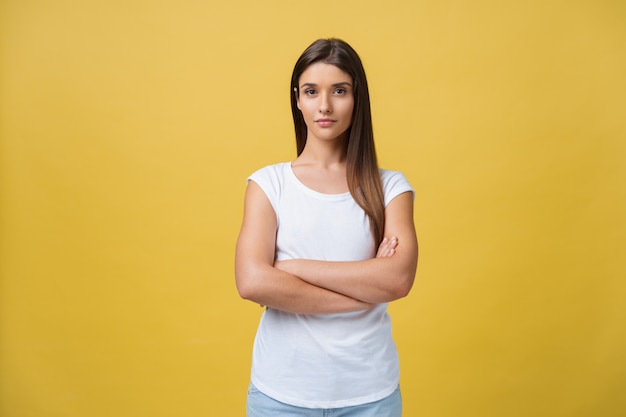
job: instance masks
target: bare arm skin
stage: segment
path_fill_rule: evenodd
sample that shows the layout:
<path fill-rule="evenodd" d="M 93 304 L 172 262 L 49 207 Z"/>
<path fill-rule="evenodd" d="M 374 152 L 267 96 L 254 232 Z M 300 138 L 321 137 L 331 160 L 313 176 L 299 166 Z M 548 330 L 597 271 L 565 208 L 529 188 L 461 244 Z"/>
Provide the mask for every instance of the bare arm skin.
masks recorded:
<path fill-rule="evenodd" d="M 381 244 L 376 258 L 361 261 L 341 262 L 318 261 L 299 259 L 276 262 L 275 267 L 296 276 L 309 283 L 365 302 L 374 304 L 392 301 L 407 295 L 412 287 L 417 266 L 418 248 L 413 219 L 413 194 L 407 191 L 393 199 L 386 208 L 385 236 L 393 236 Z M 386 254 L 381 257 L 381 249 Z"/>
<path fill-rule="evenodd" d="M 236 285 L 241 297 L 261 305 L 293 313 L 308 314 L 322 314 L 363 310 L 373 307 L 370 303 L 360 301 L 332 290 L 323 288 L 307 282 L 287 272 L 274 267 L 277 222 L 275 213 L 266 195 L 256 183 L 250 180 L 246 192 L 244 206 L 244 217 L 236 248 L 235 271 Z"/>

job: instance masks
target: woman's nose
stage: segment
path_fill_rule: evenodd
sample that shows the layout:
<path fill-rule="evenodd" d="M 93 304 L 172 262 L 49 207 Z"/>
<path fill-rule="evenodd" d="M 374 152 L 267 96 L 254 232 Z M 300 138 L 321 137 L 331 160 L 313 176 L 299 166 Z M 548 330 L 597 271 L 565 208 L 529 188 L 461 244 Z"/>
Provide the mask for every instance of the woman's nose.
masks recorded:
<path fill-rule="evenodd" d="M 323 114 L 332 112 L 332 108 L 330 98 L 327 94 L 322 94 L 320 97 L 320 104 L 319 109 L 320 113 L 324 113 Z"/>

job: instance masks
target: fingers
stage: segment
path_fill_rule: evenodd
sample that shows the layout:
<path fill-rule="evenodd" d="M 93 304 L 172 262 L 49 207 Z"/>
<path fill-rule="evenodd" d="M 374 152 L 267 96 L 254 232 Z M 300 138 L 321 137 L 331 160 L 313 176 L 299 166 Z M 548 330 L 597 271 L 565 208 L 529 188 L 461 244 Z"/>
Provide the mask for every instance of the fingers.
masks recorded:
<path fill-rule="evenodd" d="M 384 257 L 390 257 L 394 255 L 398 244 L 398 238 L 394 236 L 389 239 L 385 237 L 379 246 L 376 256 L 377 258 Z"/>

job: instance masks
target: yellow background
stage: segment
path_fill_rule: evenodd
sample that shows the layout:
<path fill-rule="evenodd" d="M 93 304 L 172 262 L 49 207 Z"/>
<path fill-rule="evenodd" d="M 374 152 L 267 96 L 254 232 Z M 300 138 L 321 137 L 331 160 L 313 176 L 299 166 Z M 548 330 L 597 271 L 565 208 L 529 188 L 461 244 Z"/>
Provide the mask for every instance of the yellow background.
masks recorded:
<path fill-rule="evenodd" d="M 290 74 L 296 58 L 312 40 L 333 35 L 348 40 L 363 57 L 370 83 L 379 158 L 383 167 L 403 171 L 417 190 L 415 220 L 421 246 L 420 263 L 413 293 L 391 306 L 401 361 L 405 416 L 626 416 L 626 3 L 620 0 L 339 1 L 322 3 L 283 1 L 57 1 L 5 0 L 0 5 L 0 415 L 4 417 L 72 417 L 243 416 L 253 336 L 261 309 L 238 298 L 233 281 L 234 246 L 240 223 L 246 175 L 261 166 L 294 158 L 295 150 L 288 99 Z"/>

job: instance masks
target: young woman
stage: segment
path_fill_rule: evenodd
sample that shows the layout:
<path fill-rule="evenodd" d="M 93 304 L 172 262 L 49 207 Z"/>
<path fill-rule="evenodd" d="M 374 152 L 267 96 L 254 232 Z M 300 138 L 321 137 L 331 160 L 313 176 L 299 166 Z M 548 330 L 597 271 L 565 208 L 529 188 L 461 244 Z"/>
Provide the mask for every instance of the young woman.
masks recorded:
<path fill-rule="evenodd" d="M 375 152 L 367 81 L 360 58 L 348 44 L 338 39 L 322 39 L 307 48 L 296 63 L 291 80 L 291 100 L 298 156 L 294 161 L 268 166 L 249 176 L 245 198 L 243 222 L 237 245 L 235 271 L 237 288 L 241 297 L 266 307 L 255 338 L 252 369 L 247 408 L 248 417 L 312 416 L 400 416 L 399 365 L 386 303 L 407 295 L 412 287 L 417 263 L 417 243 L 413 221 L 413 191 L 402 173 L 378 169 Z"/>

